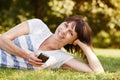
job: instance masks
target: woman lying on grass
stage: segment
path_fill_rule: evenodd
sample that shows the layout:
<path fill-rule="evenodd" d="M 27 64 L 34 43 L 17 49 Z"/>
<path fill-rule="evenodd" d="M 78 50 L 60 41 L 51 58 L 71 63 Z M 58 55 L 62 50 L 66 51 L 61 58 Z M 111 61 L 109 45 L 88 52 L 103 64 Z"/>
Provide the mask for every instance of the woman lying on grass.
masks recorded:
<path fill-rule="evenodd" d="M 33 19 L 25 21 L 17 25 L 16 26 L 0 36 L 0 66 L 3 67 L 21 69 L 54 69 L 62 67 L 66 69 L 74 70 L 82 72 L 95 72 L 99 73 L 104 72 L 104 70 L 101 64 L 96 56 L 92 50 L 91 37 L 91 30 L 87 23 L 79 16 L 73 16 L 69 18 L 68 18 L 63 22 L 59 25 L 55 32 L 56 33 L 52 33 L 44 22 L 39 19 Z M 78 53 L 82 50 L 87 60 L 88 64 L 87 64 L 76 59 L 72 56 L 61 50 L 62 46 L 63 47 L 69 52 Z M 38 59 L 39 54 L 41 54 L 42 53 L 50 58 L 45 62 L 42 61 L 42 59 Z"/>

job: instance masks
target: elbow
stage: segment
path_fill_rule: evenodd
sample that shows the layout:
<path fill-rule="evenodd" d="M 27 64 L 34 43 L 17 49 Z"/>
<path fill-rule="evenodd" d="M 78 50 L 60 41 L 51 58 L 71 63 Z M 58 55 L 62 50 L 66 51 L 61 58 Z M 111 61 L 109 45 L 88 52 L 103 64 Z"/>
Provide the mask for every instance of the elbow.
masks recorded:
<path fill-rule="evenodd" d="M 1 47 L 2 46 L 4 41 L 4 37 L 2 36 L 0 36 L 0 49 Z"/>
<path fill-rule="evenodd" d="M 3 39 L 1 35 L 0 37 L 0 48 L 1 48 L 3 41 Z"/>
<path fill-rule="evenodd" d="M 105 72 L 103 68 L 100 68 L 92 70 L 92 72 L 97 73 L 104 73 Z"/>
<path fill-rule="evenodd" d="M 91 73 L 95 73 L 99 74 L 100 73 L 104 73 L 104 70 L 99 70 L 101 69 L 97 70 L 92 70 L 92 69 L 86 72 Z"/>
<path fill-rule="evenodd" d="M 90 66 L 89 64 L 89 68 L 91 69 L 91 72 L 96 73 L 104 73 L 105 72 L 103 66 L 102 65 L 98 65 Z"/>
<path fill-rule="evenodd" d="M 99 70 L 101 69 L 97 70 L 92 70 L 92 69 L 86 72 L 91 73 L 95 73 L 99 74 L 100 73 L 104 73 L 104 70 Z"/>
<path fill-rule="evenodd" d="M 89 67 L 90 71 L 90 72 L 95 73 L 104 73 L 105 72 L 102 66 L 96 66 L 92 67 Z"/>
<path fill-rule="evenodd" d="M 5 36 L 2 36 L 1 34 L 0 39 L 0 49 L 4 44 L 5 42 L 6 44 L 6 40 L 11 40 L 9 39 Z"/>
<path fill-rule="evenodd" d="M 10 36 L 0 35 L 0 42 L 7 40 L 12 40 Z"/>
<path fill-rule="evenodd" d="M 105 72 L 104 69 L 100 69 L 94 72 L 98 73 L 104 73 Z"/>
<path fill-rule="evenodd" d="M 6 41 L 6 37 L 2 36 L 0 36 L 0 43 L 2 43 L 5 39 Z"/>

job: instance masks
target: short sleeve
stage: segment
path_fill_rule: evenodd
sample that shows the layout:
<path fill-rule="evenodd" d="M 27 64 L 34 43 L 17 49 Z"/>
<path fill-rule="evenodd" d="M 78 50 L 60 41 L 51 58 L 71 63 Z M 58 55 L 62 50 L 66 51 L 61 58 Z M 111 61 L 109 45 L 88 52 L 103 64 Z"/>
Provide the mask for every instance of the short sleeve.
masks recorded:
<path fill-rule="evenodd" d="M 48 28 L 47 26 L 42 20 L 35 18 L 36 19 L 31 19 L 27 21 L 29 26 L 29 34 L 40 34 L 40 33 L 45 31 L 49 29 Z"/>
<path fill-rule="evenodd" d="M 28 23 L 29 31 L 29 35 L 34 48 L 37 49 L 39 48 L 40 44 L 42 44 L 42 42 L 52 34 L 52 33 L 48 27 L 42 20 L 38 19 L 34 18 L 36 19 L 31 19 L 27 21 Z"/>
<path fill-rule="evenodd" d="M 55 56 L 54 54 L 54 57 L 56 61 L 56 62 L 52 67 L 52 69 L 56 68 L 60 68 L 63 64 L 70 60 L 74 58 L 74 57 L 69 54 L 65 53 L 65 52 L 60 50 L 59 52 L 58 50 L 58 54 L 57 52 Z"/>

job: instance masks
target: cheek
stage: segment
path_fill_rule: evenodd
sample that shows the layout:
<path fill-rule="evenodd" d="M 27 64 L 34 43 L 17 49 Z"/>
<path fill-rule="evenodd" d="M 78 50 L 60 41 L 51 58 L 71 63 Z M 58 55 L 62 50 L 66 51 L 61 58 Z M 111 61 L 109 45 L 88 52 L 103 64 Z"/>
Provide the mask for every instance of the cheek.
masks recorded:
<path fill-rule="evenodd" d="M 69 43 L 70 42 L 73 42 L 76 38 L 75 37 L 71 37 L 71 36 L 67 39 Z"/>
<path fill-rule="evenodd" d="M 77 36 L 73 36 L 75 37 L 72 37 L 71 41 L 73 42 L 74 41 L 77 39 Z"/>
<path fill-rule="evenodd" d="M 71 37 L 73 38 L 69 38 L 67 41 L 68 44 L 72 44 L 75 40 L 75 38 Z"/>

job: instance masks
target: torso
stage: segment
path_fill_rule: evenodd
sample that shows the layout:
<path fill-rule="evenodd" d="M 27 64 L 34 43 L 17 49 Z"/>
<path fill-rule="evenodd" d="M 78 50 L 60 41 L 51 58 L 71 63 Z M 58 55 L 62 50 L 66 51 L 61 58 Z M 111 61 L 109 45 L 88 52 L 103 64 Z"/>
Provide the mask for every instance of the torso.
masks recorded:
<path fill-rule="evenodd" d="M 36 52 L 37 49 L 38 51 L 45 53 L 47 55 L 50 57 L 54 58 L 55 59 L 50 61 L 50 64 L 46 63 L 46 65 L 48 68 L 59 68 L 65 62 L 71 59 L 74 57 L 71 56 L 60 50 L 53 50 L 53 48 L 51 48 L 49 43 L 50 41 L 49 41 L 49 38 L 53 34 L 49 31 L 49 29 L 46 28 L 44 25 L 41 26 L 42 23 L 39 25 L 38 23 L 40 23 L 40 21 L 38 21 L 38 23 L 32 23 L 32 22 L 29 22 L 30 29 L 32 33 L 28 35 L 24 35 L 17 38 L 15 40 L 12 41 L 19 47 L 27 51 L 30 51 L 34 53 Z M 2 67 L 17 68 L 18 69 L 26 68 L 26 69 L 36 69 L 36 68 L 28 63 L 28 61 L 25 60 L 26 59 L 20 58 L 21 57 L 15 56 L 10 54 L 1 49 L 0 49 L 0 66 L 2 66 Z M 38 26 L 38 28 L 34 28 L 35 26 Z M 43 27 L 43 29 L 41 30 L 41 27 Z M 42 33 L 42 30 L 43 30 L 44 33 Z M 40 50 L 44 50 L 44 51 L 40 51 Z M 34 21 L 34 20 L 31 20 L 31 21 Z M 41 26 L 39 29 L 39 26 Z M 35 24 L 34 26 L 33 24 Z M 35 30 L 33 31 L 33 29 Z M 44 68 L 46 68 L 45 66 Z M 36 19 L 35 22 L 36 22 Z M 37 30 L 39 30 L 37 31 Z M 40 32 L 38 33 L 38 32 Z M 51 64 L 53 64 L 51 65 Z M 32 24 L 31 23 L 32 23 Z M 37 25 L 36 25 L 37 24 Z M 41 31 L 40 31 L 41 30 Z M 55 44 L 56 45 L 56 44 Z M 56 48 L 56 47 L 55 48 Z"/>
<path fill-rule="evenodd" d="M 50 39 L 48 38 L 39 46 L 38 50 L 47 51 L 47 50 L 51 50 L 49 46 L 48 40 Z"/>
<path fill-rule="evenodd" d="M 46 51 L 49 50 L 47 51 L 52 50 L 57 50 L 61 49 L 61 46 L 58 46 L 56 42 L 55 44 L 54 41 L 52 37 L 54 36 L 52 35 L 50 36 L 44 41 L 43 42 L 39 47 L 38 50 Z M 51 40 L 52 40 L 52 41 L 51 42 Z M 52 44 L 52 42 L 53 42 L 53 43 Z"/>

